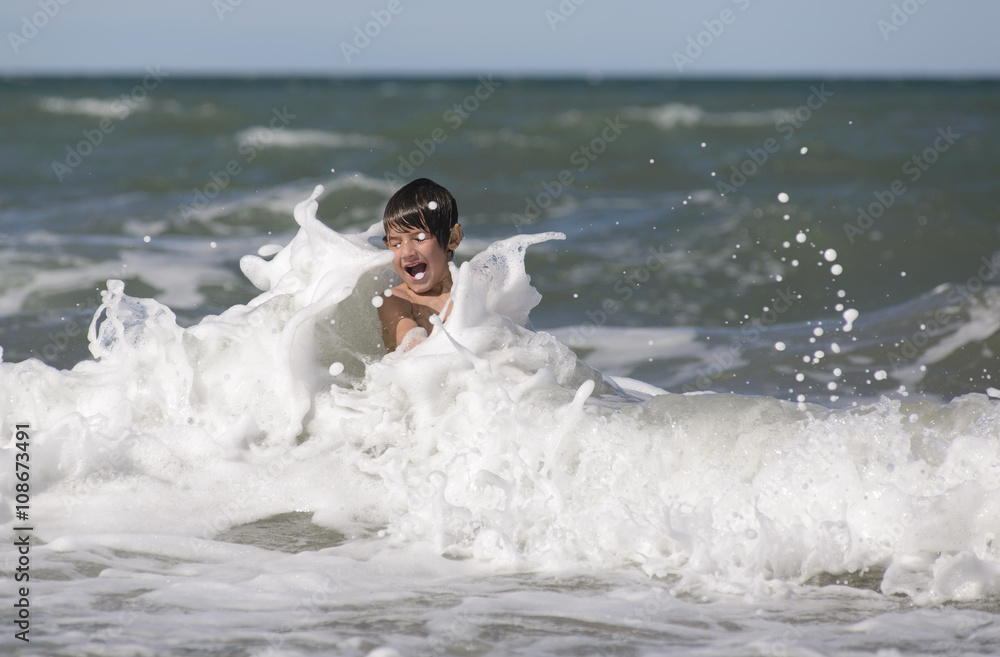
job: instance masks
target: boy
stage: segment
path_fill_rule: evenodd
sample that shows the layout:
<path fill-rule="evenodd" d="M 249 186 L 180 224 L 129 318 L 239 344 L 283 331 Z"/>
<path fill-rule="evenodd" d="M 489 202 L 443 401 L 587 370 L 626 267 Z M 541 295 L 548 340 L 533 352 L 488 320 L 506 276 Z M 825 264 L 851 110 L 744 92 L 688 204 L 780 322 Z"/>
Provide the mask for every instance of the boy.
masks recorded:
<path fill-rule="evenodd" d="M 378 309 L 386 349 L 390 353 L 405 342 L 411 348 L 432 331 L 431 315 L 443 313 L 451 292 L 452 280 L 449 264 L 463 236 L 455 200 L 446 189 L 425 177 L 408 183 L 390 198 L 384 212 L 383 223 L 386 234 L 383 240 L 393 254 L 394 269 L 403 282 L 385 293 Z M 414 329 L 424 329 L 408 336 Z"/>

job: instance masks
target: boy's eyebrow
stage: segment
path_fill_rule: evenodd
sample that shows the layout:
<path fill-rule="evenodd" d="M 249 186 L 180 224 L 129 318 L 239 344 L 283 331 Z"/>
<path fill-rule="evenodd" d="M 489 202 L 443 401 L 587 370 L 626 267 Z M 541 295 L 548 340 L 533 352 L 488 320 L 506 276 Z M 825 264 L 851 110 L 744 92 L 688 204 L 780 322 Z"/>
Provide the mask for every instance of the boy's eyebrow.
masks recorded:
<path fill-rule="evenodd" d="M 423 234 L 428 234 L 430 231 L 426 229 L 418 229 L 404 230 L 390 229 L 390 233 L 386 233 L 385 239 L 391 239 L 395 236 L 407 236 Z"/>

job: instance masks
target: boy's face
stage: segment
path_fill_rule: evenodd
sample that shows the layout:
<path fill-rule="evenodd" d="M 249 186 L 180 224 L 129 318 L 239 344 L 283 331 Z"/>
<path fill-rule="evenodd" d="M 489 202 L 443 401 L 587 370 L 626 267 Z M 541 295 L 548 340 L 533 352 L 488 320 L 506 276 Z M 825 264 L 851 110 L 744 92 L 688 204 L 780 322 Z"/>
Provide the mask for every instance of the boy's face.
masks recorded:
<path fill-rule="evenodd" d="M 423 229 L 398 229 L 390 227 L 387 232 L 386 243 L 393 256 L 393 265 L 397 274 L 408 288 L 416 294 L 432 293 L 443 280 L 450 279 L 447 253 L 430 232 Z"/>

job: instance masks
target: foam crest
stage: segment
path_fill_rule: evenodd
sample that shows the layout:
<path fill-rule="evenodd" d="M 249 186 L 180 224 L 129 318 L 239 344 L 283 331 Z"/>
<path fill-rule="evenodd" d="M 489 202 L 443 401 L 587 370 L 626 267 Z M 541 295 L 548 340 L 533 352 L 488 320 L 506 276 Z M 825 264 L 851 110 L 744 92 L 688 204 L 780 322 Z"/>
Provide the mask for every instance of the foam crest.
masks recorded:
<path fill-rule="evenodd" d="M 573 396 L 572 383 L 550 374 L 522 375 L 506 394 L 469 394 L 474 381 L 500 387 L 499 361 L 487 375 L 455 360 L 429 371 L 430 379 L 443 378 L 443 394 L 455 404 L 443 403 L 436 386 L 407 385 L 408 377 L 396 380 L 410 414 L 395 437 L 373 434 L 362 453 L 365 470 L 381 477 L 404 514 L 389 524 L 389 532 L 400 542 L 429 541 L 446 554 L 501 563 L 562 568 L 585 563 L 607 568 L 637 565 L 650 574 L 673 579 L 678 590 L 763 594 L 837 573 L 861 579 L 884 576 L 883 589 L 928 602 L 992 595 L 999 583 L 994 528 L 1000 520 L 994 467 L 997 440 L 970 426 L 974 439 L 937 429 L 933 419 L 886 401 L 859 412 L 829 412 L 765 398 L 661 395 L 643 404 L 584 404 L 595 382 L 583 382 Z M 943 411 L 950 417 L 997 427 L 997 409 L 981 396 L 972 396 Z M 912 449 L 915 439 L 936 443 L 932 454 Z M 959 557 L 965 567 L 948 566 Z"/>
<path fill-rule="evenodd" d="M 772 125 L 789 116 L 789 110 L 782 109 L 713 113 L 705 110 L 699 106 L 680 103 L 669 103 L 658 107 L 642 108 L 635 107 L 629 108 L 624 112 L 627 117 L 638 120 L 647 121 L 662 129 L 669 130 L 703 125 L 713 127 L 750 127 Z"/>
<path fill-rule="evenodd" d="M 277 148 L 328 148 L 337 149 L 360 148 L 377 148 L 383 149 L 391 147 L 391 142 L 379 137 L 353 133 L 342 133 L 310 129 L 290 129 L 274 130 L 265 126 L 255 126 L 236 133 L 236 139 L 240 147 L 258 149 L 270 147 Z"/>
<path fill-rule="evenodd" d="M 55 114 L 73 114 L 103 118 L 122 119 L 127 117 L 135 110 L 147 110 L 152 106 L 152 102 L 147 99 L 130 99 L 85 98 L 45 97 L 39 100 L 39 105 L 43 111 Z"/>
<path fill-rule="evenodd" d="M 840 411 L 764 397 L 659 394 L 650 386 L 622 386 L 584 363 L 553 335 L 531 329 L 530 312 L 541 300 L 524 268 L 524 251 L 562 234 L 521 235 L 497 242 L 453 271 L 452 314 L 416 346 L 385 355 L 372 299 L 391 283 L 391 254 L 379 247 L 380 225 L 354 235 L 337 234 L 315 218 L 322 186 L 293 211 L 299 230 L 289 242 L 241 259 L 241 270 L 262 292 L 251 301 L 182 329 L 170 309 L 154 300 L 129 297 L 120 281 L 110 281 L 88 336 L 93 359 L 61 372 L 34 360 L 0 364 L 0 429 L 6 436 L 15 421 L 33 423 L 32 502 L 41 538 L 70 546 L 81 534 L 176 535 L 194 546 L 237 525 L 293 511 L 312 513 L 314 522 L 335 530 L 358 556 L 387 560 L 399 550 L 425 550 L 492 568 L 622 568 L 664 578 L 678 591 L 770 595 L 835 574 L 926 602 L 994 596 L 1000 588 L 1000 469 L 1000 407 L 984 395 L 968 395 L 944 405 L 925 400 L 880 402 Z M 691 344 L 686 334 L 620 333 L 621 341 L 662 340 L 670 353 Z M 0 473 L 2 522 L 11 526 L 13 479 L 9 470 Z"/>

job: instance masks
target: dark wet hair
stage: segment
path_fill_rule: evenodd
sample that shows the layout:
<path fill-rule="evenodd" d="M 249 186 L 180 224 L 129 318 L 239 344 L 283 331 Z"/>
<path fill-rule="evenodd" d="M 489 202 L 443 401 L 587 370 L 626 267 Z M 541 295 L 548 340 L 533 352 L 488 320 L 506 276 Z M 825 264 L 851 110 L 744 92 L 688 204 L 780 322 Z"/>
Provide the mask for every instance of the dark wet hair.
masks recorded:
<path fill-rule="evenodd" d="M 447 189 L 427 178 L 420 178 L 409 183 L 398 190 L 388 201 L 383 214 L 383 228 L 388 233 L 390 227 L 400 231 L 417 229 L 429 231 L 447 252 L 451 231 L 458 222 L 457 202 Z M 429 207 L 432 202 L 436 207 Z M 388 241 L 386 236 L 382 241 Z"/>

